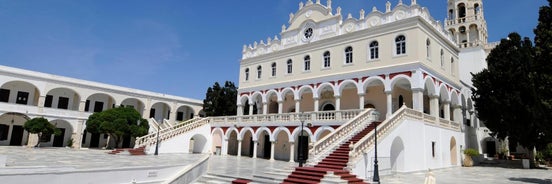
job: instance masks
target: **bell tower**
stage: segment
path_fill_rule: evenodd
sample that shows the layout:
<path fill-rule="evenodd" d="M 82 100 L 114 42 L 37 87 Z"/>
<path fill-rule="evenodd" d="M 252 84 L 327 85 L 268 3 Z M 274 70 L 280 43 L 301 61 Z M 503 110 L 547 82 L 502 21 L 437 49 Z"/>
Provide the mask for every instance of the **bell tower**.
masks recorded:
<path fill-rule="evenodd" d="M 483 47 L 487 44 L 488 35 L 487 26 L 484 16 L 483 5 L 482 0 L 447 0 L 448 4 L 446 25 L 445 27 L 453 37 L 453 38 L 460 48 Z"/>

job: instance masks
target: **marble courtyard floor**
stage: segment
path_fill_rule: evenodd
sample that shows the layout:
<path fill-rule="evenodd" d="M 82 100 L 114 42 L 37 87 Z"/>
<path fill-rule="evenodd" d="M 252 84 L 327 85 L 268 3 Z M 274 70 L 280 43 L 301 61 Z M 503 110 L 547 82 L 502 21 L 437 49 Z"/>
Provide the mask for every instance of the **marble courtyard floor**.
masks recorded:
<path fill-rule="evenodd" d="M 37 149 L 24 147 L 0 146 L 0 155 L 7 155 L 6 167 L 0 167 L 0 175 L 4 174 L 24 172 L 40 172 L 45 173 L 49 172 L 79 170 L 100 169 L 110 169 L 130 167 L 141 167 L 165 165 L 183 165 L 194 162 L 204 156 L 200 154 L 161 154 L 157 156 L 150 155 L 144 156 L 132 156 L 124 154 L 118 155 L 111 155 L 107 154 L 108 150 L 84 149 L 79 150 L 64 148 L 41 148 Z M 510 183 L 514 184 L 523 183 L 546 184 L 552 184 L 552 170 L 540 169 L 519 169 L 496 167 L 456 167 L 452 168 L 433 170 L 432 172 L 438 184 L 476 183 L 485 184 L 495 184 Z M 280 161 L 271 161 L 263 159 L 254 159 L 245 157 L 239 158 L 232 156 L 211 156 L 207 173 L 221 175 L 246 178 L 253 178 L 253 175 L 258 175 L 273 169 L 287 169 L 292 168 L 298 164 Z M 423 183 L 426 175 L 428 171 L 423 172 L 403 173 L 385 176 L 381 176 L 381 182 L 387 184 L 412 184 Z"/>

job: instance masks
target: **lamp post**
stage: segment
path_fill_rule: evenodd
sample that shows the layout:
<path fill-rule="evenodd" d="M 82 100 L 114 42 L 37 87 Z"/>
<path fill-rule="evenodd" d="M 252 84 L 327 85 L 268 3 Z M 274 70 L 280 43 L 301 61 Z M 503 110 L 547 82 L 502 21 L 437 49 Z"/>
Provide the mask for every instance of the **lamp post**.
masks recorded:
<path fill-rule="evenodd" d="M 158 122 L 157 125 L 157 132 L 156 145 L 154 155 L 158 155 L 159 144 L 159 140 L 160 126 Z M 163 122 L 162 120 L 161 123 Z"/>
<path fill-rule="evenodd" d="M 299 167 L 303 167 L 304 157 L 302 141 L 303 129 L 303 127 L 305 119 L 303 112 L 302 111 L 299 115 L 299 119 L 301 123 L 301 130 L 299 136 L 298 135 L 299 140 L 299 144 L 298 149 L 299 153 L 298 158 L 299 156 Z"/>
<path fill-rule="evenodd" d="M 375 126 L 374 128 L 375 144 L 375 154 L 374 167 L 374 171 L 373 182 L 378 182 L 379 184 L 379 176 L 377 154 L 377 124 L 378 123 L 374 122 Z"/>

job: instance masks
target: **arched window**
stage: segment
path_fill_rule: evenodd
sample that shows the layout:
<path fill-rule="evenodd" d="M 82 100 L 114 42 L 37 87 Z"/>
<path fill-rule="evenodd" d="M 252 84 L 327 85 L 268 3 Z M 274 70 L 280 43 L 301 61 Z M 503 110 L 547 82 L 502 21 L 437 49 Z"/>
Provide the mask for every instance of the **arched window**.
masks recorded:
<path fill-rule="evenodd" d="M 263 67 L 259 66 L 257 68 L 257 78 L 260 79 L 262 74 L 262 68 Z"/>
<path fill-rule="evenodd" d="M 426 57 L 429 59 L 431 57 L 431 53 L 430 44 L 431 44 L 429 39 L 427 39 L 426 42 Z"/>
<path fill-rule="evenodd" d="M 466 15 L 466 8 L 464 3 L 462 3 L 458 5 L 458 17 L 460 18 L 464 18 Z"/>
<path fill-rule="evenodd" d="M 454 10 L 450 9 L 448 15 L 449 20 L 453 20 L 455 18 L 454 15 L 453 11 Z"/>
<path fill-rule="evenodd" d="M 249 79 L 249 68 L 246 68 L 245 71 L 245 80 L 248 81 Z"/>
<path fill-rule="evenodd" d="M 480 11 L 480 7 L 479 4 L 475 4 L 474 7 L 474 13 L 476 16 L 479 15 Z M 477 17 L 476 18 L 477 20 Z"/>
<path fill-rule="evenodd" d="M 304 71 L 310 71 L 310 56 L 308 55 L 304 57 Z"/>
<path fill-rule="evenodd" d="M 323 57 L 324 55 L 324 68 L 327 68 L 331 66 L 330 63 L 330 53 L 331 52 L 328 51 L 324 52 Z"/>
<path fill-rule="evenodd" d="M 271 66 L 271 72 L 272 70 L 271 75 L 272 76 L 276 76 L 276 63 L 272 63 Z"/>
<path fill-rule="evenodd" d="M 348 64 L 353 63 L 353 48 L 349 46 L 349 48 L 348 46 L 345 50 L 345 60 L 346 62 L 344 63 Z"/>
<path fill-rule="evenodd" d="M 441 67 L 444 67 L 444 51 L 441 49 L 440 55 L 440 59 Z"/>
<path fill-rule="evenodd" d="M 370 47 L 370 59 L 378 59 L 379 57 L 379 43 L 376 41 L 372 41 L 370 44 L 369 49 Z"/>
<path fill-rule="evenodd" d="M 406 39 L 404 35 L 399 35 L 401 36 L 397 36 L 395 40 L 396 54 L 397 55 L 401 55 L 406 53 Z"/>
<path fill-rule="evenodd" d="M 292 68 L 293 70 L 292 66 L 293 67 L 292 61 L 290 58 L 287 62 L 287 73 L 290 74 L 292 73 Z"/>

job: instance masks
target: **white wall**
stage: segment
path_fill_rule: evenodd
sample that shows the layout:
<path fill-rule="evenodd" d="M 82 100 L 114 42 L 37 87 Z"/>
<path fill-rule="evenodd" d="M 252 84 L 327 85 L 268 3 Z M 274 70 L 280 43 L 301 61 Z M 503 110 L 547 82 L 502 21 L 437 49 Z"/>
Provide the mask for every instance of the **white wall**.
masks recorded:
<path fill-rule="evenodd" d="M 475 74 L 481 71 L 485 68 L 487 68 L 487 64 L 486 59 L 487 55 L 484 50 L 485 49 L 478 47 L 474 47 L 476 48 L 468 48 L 462 49 L 462 50 L 459 54 L 460 63 L 459 64 L 460 80 L 469 85 L 469 86 L 473 86 L 471 79 L 472 79 L 470 72 Z"/>
<path fill-rule="evenodd" d="M 201 148 L 201 153 L 209 153 L 211 148 L 212 140 L 210 132 L 211 130 L 211 124 L 206 124 L 196 128 L 191 131 L 186 132 L 173 137 L 167 140 L 160 141 L 159 148 L 159 153 L 189 153 L 190 147 L 190 139 L 195 136 L 202 135 L 205 139 L 205 144 L 203 145 L 196 141 L 194 141 L 194 148 Z M 155 151 L 155 144 L 147 146 L 146 152 L 149 154 L 153 154 Z M 193 139 L 195 140 L 198 138 L 196 137 Z"/>

